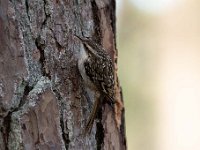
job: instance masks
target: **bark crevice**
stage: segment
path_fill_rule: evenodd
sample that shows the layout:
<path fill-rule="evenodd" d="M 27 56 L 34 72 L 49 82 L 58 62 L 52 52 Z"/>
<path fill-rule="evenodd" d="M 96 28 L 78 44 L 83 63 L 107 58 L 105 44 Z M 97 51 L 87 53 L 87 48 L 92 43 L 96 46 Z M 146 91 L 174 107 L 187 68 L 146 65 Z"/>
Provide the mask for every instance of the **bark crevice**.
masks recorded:
<path fill-rule="evenodd" d="M 23 108 L 23 104 L 24 105 L 26 101 L 25 101 L 29 93 L 33 88 L 34 87 L 29 86 L 28 82 L 27 82 L 23 80 L 23 84 L 25 85 L 23 93 L 23 96 L 20 101 L 19 106 L 15 108 L 13 112 L 18 111 L 22 106 Z"/>
<path fill-rule="evenodd" d="M 99 120 L 96 124 L 96 130 L 97 128 L 95 139 L 96 137 L 97 145 L 97 150 L 101 150 L 102 148 L 102 147 L 104 140 L 104 130 L 103 126 L 101 122 L 102 118 L 102 110 L 100 107 L 99 112 L 97 118 Z"/>
<path fill-rule="evenodd" d="M 3 122 L 1 126 L 1 133 L 3 134 L 3 138 L 5 147 L 5 150 L 9 150 L 9 135 L 12 129 L 11 130 L 12 117 L 13 113 L 17 112 L 18 111 L 23 107 L 26 102 L 25 100 L 29 93 L 29 92 L 34 88 L 29 86 L 27 81 L 23 80 L 22 81 L 18 87 L 18 88 L 15 94 L 17 94 L 13 97 L 16 97 L 14 101 L 18 101 L 18 102 L 17 106 L 13 106 L 13 108 L 10 108 L 12 109 L 8 111 L 7 115 L 3 118 Z"/>
<path fill-rule="evenodd" d="M 46 69 L 46 67 L 45 50 L 44 52 L 45 46 L 44 40 L 43 42 L 40 37 L 40 35 L 37 39 L 36 37 L 35 44 L 40 53 L 40 56 L 39 61 L 41 65 L 41 71 L 42 75 L 48 77 L 50 80 L 51 78 L 50 73 L 46 71 L 45 67 Z"/>
<path fill-rule="evenodd" d="M 47 24 L 47 22 L 50 17 L 51 17 L 49 13 L 48 14 L 46 9 L 47 3 L 47 1 L 45 0 L 43 0 L 44 4 L 44 9 L 43 7 L 44 10 L 45 18 L 43 22 L 42 21 L 41 31 Z"/>
<path fill-rule="evenodd" d="M 25 0 L 26 11 L 29 21 L 31 21 L 30 18 L 29 11 L 29 7 L 28 0 Z"/>
<path fill-rule="evenodd" d="M 61 96 L 59 92 L 58 91 L 54 89 L 53 92 L 54 92 L 59 103 L 59 107 L 60 113 L 59 111 L 60 115 L 60 126 L 62 133 L 61 132 L 62 136 L 62 137 L 64 144 L 66 150 L 70 149 L 69 148 L 69 144 L 70 142 L 69 138 L 69 134 L 67 133 L 68 129 L 67 128 L 67 124 L 64 120 L 63 111 L 64 107 L 63 109 L 63 104 L 62 100 L 63 101 Z"/>
<path fill-rule="evenodd" d="M 94 25 L 94 29 L 95 33 L 93 34 L 96 34 L 92 36 L 96 38 L 94 39 L 97 43 L 101 43 L 101 35 L 102 37 L 100 26 L 100 18 L 101 20 L 99 9 L 97 5 L 95 0 L 94 0 L 91 2 L 92 10 Z"/>
<path fill-rule="evenodd" d="M 8 146 L 9 132 L 10 134 L 11 125 L 10 127 L 11 122 L 11 118 L 12 112 L 8 112 L 7 116 L 5 118 L 4 116 L 3 123 L 1 128 L 1 132 L 3 135 L 3 139 L 5 147 L 5 150 L 9 150 Z"/>

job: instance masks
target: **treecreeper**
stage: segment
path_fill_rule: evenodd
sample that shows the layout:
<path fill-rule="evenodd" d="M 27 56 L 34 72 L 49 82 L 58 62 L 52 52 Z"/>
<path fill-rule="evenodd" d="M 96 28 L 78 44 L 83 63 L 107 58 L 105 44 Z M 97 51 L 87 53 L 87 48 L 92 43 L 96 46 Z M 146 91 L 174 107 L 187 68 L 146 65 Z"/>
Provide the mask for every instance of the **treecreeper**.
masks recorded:
<path fill-rule="evenodd" d="M 84 134 L 90 134 L 91 130 L 93 126 L 93 123 L 96 117 L 98 110 L 102 104 L 101 100 L 105 100 L 110 106 L 114 107 L 115 101 L 115 92 L 114 85 L 115 87 L 114 70 L 114 64 L 110 56 L 104 48 L 100 45 L 92 40 L 88 38 L 82 37 L 75 35 L 76 38 L 80 40 L 83 45 L 83 48 L 80 48 L 80 51 L 78 61 L 78 68 L 84 82 L 85 86 L 94 91 L 99 95 L 101 95 L 96 99 L 95 99 L 91 113 L 88 120 L 87 121 L 85 128 Z"/>

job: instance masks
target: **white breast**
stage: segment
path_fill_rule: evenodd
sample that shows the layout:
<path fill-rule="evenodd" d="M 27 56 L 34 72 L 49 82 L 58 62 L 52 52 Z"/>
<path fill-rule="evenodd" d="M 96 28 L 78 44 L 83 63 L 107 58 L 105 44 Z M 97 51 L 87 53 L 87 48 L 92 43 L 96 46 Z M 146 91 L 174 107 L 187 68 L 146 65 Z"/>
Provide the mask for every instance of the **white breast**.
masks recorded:
<path fill-rule="evenodd" d="M 88 58 L 88 57 L 87 53 L 83 47 L 80 48 L 80 53 L 78 54 L 80 54 L 78 62 L 78 65 L 79 71 L 84 81 L 85 85 L 92 89 L 96 88 L 95 87 L 93 83 L 91 82 L 89 78 L 86 74 L 85 67 L 84 68 L 84 63 Z"/>

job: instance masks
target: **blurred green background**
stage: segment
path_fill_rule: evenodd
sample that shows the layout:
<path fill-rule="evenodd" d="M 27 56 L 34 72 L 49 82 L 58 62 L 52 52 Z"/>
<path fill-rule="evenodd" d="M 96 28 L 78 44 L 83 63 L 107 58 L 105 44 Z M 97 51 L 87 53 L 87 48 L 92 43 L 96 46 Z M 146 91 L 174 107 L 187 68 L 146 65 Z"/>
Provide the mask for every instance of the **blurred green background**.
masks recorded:
<path fill-rule="evenodd" d="M 127 141 L 129 150 L 200 150 L 200 73 L 200 0 L 117 0 L 117 46 L 119 54 L 119 74 L 120 82 L 122 86 L 125 104 L 126 126 Z"/>

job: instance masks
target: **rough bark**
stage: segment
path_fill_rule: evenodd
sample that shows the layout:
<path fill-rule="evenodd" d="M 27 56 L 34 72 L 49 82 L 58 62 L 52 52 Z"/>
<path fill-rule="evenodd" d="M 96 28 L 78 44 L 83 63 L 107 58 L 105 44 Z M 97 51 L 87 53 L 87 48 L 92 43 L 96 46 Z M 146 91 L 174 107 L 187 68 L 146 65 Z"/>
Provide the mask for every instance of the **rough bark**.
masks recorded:
<path fill-rule="evenodd" d="M 92 38 L 106 48 L 113 59 L 117 73 L 117 53 L 115 41 L 115 0 L 13 0 L 1 0 L 0 3 L 0 129 L 0 146 L 2 150 L 18 150 L 22 149 L 31 150 L 38 149 L 45 150 L 54 149 L 52 150 L 83 149 L 122 150 L 126 149 L 125 133 L 124 126 L 124 111 L 120 87 L 116 76 L 116 98 L 117 102 L 114 113 L 108 105 L 104 104 L 99 112 L 91 134 L 85 137 L 81 134 L 91 110 L 91 106 L 84 94 L 84 85 L 77 67 L 77 57 L 80 47 L 80 43 L 73 38 L 74 34 Z"/>

